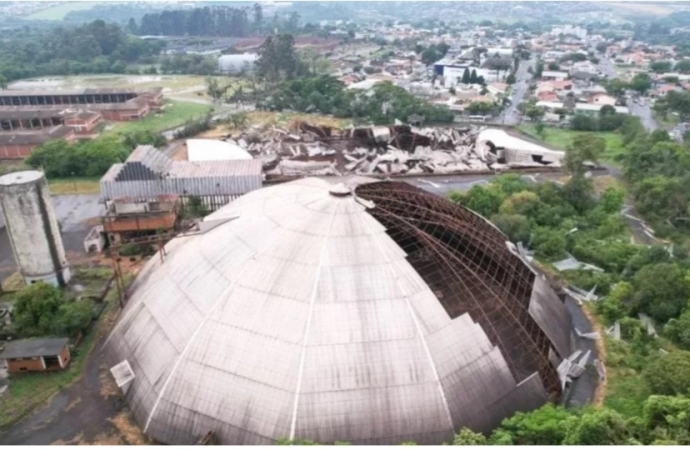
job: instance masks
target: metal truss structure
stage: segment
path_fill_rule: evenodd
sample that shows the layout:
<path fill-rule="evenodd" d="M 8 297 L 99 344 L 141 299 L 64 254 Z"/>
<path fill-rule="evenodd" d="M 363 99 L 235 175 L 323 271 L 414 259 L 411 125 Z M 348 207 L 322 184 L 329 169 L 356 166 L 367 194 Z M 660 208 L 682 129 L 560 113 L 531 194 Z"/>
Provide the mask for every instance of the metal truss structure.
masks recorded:
<path fill-rule="evenodd" d="M 537 371 L 549 396 L 560 396 L 561 388 L 557 372 L 548 355 L 554 350 L 548 337 L 529 311 L 536 276 L 506 245 L 506 237 L 488 221 L 461 206 L 426 192 L 407 183 L 386 181 L 359 185 L 355 190 L 356 196 L 375 203 L 369 213 L 385 226 L 389 235 L 408 255 L 408 260 L 432 290 L 452 319 L 466 313 L 483 328 L 492 343 L 500 348 L 518 384 Z"/>

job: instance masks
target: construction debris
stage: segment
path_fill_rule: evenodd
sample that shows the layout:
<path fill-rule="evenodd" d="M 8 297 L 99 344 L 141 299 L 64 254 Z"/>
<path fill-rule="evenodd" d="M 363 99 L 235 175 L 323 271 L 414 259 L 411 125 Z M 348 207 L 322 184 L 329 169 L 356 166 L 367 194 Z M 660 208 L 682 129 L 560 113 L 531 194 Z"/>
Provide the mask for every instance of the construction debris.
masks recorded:
<path fill-rule="evenodd" d="M 612 327 L 611 327 L 606 331 L 607 335 L 611 336 L 614 340 L 620 340 L 621 336 L 620 321 L 617 320 Z"/>
<path fill-rule="evenodd" d="M 483 172 L 511 167 L 558 167 L 552 163 L 533 161 L 528 154 L 511 162 L 487 153 L 486 142 L 477 143 L 477 137 L 484 127 L 450 127 L 446 128 L 418 127 L 403 125 L 362 127 L 342 130 L 296 122 L 289 131 L 273 126 L 263 128 L 255 125 L 235 136 L 227 136 L 225 140 L 246 149 L 255 159 L 261 159 L 267 175 L 299 176 L 304 175 L 382 174 L 386 175 Z"/>
<path fill-rule="evenodd" d="M 578 338 L 580 338 L 592 340 L 597 340 L 600 338 L 600 334 L 598 332 L 594 332 L 582 333 L 579 329 L 575 327 L 575 331 Z"/>
<path fill-rule="evenodd" d="M 595 293 L 597 285 L 595 286 L 589 291 L 585 291 L 577 287 L 573 286 L 569 286 L 562 289 L 579 303 L 577 304 L 582 304 L 583 301 L 597 301 L 599 298 Z"/>
<path fill-rule="evenodd" d="M 639 318 L 642 324 L 646 327 L 647 333 L 650 337 L 651 336 L 655 338 L 659 336 L 658 335 L 656 331 L 652 321 L 650 317 L 643 313 L 639 313 Z"/>
<path fill-rule="evenodd" d="M 558 271 L 576 270 L 580 269 L 600 272 L 604 272 L 604 270 L 594 265 L 589 264 L 580 262 L 576 258 L 567 253 L 568 257 L 560 261 L 553 263 L 553 265 Z M 578 229 L 573 229 L 568 232 L 569 235 L 573 231 Z"/>

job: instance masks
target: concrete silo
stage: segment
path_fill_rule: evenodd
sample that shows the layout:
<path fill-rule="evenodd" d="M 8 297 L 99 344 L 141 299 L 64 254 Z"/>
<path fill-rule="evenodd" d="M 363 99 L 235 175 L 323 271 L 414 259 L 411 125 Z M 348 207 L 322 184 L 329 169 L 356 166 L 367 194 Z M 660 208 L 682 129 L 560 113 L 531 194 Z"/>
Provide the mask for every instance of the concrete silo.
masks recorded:
<path fill-rule="evenodd" d="M 55 285 L 64 285 L 70 280 L 70 272 L 61 237 L 58 223 L 53 208 L 44 174 L 38 171 L 22 171 L 0 176 L 0 201 L 15 259 L 26 284 L 42 281 Z"/>

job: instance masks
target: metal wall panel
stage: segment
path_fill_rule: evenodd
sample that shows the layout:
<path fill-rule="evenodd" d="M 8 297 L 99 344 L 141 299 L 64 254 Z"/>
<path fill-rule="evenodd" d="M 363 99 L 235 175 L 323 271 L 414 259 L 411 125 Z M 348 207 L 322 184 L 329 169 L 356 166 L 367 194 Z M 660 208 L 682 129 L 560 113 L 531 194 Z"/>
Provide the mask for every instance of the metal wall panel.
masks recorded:
<path fill-rule="evenodd" d="M 433 444 L 453 437 L 453 431 L 466 426 L 485 432 L 511 411 L 539 406 L 546 396 L 538 375 L 520 383 L 514 379 L 503 355 L 468 313 L 452 319 L 386 231 L 353 197 L 332 197 L 327 181 L 308 179 L 252 192 L 209 216 L 206 220 L 234 218 L 205 233 L 175 238 L 166 245 L 166 259 L 153 258 L 144 266 L 124 313 L 105 345 L 112 366 L 126 358 L 137 375 L 127 396 L 136 418 L 150 437 L 167 443 L 188 444 L 212 430 L 224 444 L 266 444 L 282 437 L 306 438 L 326 443 L 341 440 L 357 443 L 396 444 L 408 440 Z"/>

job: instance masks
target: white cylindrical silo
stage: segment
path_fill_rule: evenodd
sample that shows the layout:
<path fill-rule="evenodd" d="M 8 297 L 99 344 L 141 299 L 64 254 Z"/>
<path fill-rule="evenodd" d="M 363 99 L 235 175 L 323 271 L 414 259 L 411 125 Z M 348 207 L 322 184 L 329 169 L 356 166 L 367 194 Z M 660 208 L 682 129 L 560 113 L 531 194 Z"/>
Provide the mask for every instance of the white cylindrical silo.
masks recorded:
<path fill-rule="evenodd" d="M 70 280 L 70 272 L 63 245 L 58 224 L 50 197 L 44 174 L 38 171 L 22 171 L 8 174 L 0 177 L 0 201 L 15 259 L 26 285 L 39 281 L 43 281 L 55 285 L 63 286 Z"/>

